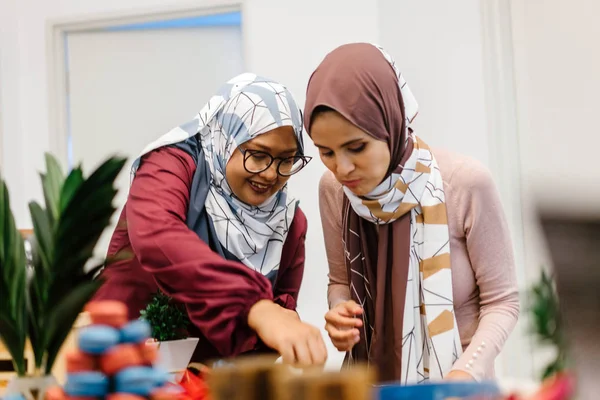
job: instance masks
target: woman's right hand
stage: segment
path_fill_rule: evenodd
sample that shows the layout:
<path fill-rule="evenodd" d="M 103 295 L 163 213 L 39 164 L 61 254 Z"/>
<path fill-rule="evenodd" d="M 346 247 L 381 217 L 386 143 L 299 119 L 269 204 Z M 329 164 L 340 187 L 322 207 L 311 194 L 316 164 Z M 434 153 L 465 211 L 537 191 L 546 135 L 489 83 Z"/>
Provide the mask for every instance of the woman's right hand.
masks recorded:
<path fill-rule="evenodd" d="M 267 346 L 277 351 L 281 356 L 284 363 L 303 367 L 314 366 L 323 366 L 327 359 L 327 350 L 319 329 L 311 325 L 302 322 L 296 312 L 283 308 L 269 300 L 261 300 L 252 307 L 248 315 L 248 324 L 258 335 Z"/>
<path fill-rule="evenodd" d="M 360 339 L 360 333 L 358 328 L 362 327 L 363 323 L 361 318 L 354 317 L 362 314 L 363 310 L 358 304 L 351 300 L 337 305 L 326 313 L 325 317 L 326 323 L 325 327 L 335 347 L 340 351 L 350 351 L 353 347 Z"/>

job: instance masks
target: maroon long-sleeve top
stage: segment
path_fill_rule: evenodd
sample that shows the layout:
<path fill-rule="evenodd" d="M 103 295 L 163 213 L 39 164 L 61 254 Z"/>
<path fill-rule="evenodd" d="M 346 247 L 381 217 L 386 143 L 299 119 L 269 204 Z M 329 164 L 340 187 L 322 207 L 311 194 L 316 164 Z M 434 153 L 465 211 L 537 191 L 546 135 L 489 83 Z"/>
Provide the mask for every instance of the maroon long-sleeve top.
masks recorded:
<path fill-rule="evenodd" d="M 134 257 L 108 265 L 101 275 L 106 281 L 94 299 L 110 299 L 122 301 L 128 305 L 130 319 L 136 319 L 159 288 L 178 302 L 184 304 L 191 322 L 189 329 L 190 336 L 201 338 L 192 361 L 204 361 L 222 357 L 229 357 L 250 352 L 267 350 L 256 334 L 246 323 L 250 308 L 260 299 L 270 299 L 285 308 L 295 310 L 304 268 L 307 221 L 302 211 L 298 207 L 284 245 L 278 275 L 273 286 L 263 275 L 238 262 L 226 260 L 214 252 L 186 224 L 191 185 L 196 166 L 191 156 L 182 150 L 166 146 L 145 155 L 131 187 L 128 199 L 112 237 L 108 252 L 109 257 L 124 251 L 131 252 Z"/>

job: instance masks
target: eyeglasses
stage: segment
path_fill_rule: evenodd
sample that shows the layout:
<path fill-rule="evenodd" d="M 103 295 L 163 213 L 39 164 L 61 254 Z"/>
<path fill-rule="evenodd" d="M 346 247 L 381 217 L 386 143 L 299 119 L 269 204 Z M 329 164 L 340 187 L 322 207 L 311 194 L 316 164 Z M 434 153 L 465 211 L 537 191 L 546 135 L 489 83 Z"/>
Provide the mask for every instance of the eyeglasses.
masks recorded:
<path fill-rule="evenodd" d="M 248 173 L 259 173 L 265 171 L 272 165 L 275 160 L 278 160 L 277 169 L 277 173 L 282 176 L 290 176 L 298 172 L 308 164 L 312 158 L 308 156 L 294 156 L 282 158 L 280 157 L 274 157 L 268 153 L 261 151 L 238 148 L 244 156 L 244 167 Z"/>

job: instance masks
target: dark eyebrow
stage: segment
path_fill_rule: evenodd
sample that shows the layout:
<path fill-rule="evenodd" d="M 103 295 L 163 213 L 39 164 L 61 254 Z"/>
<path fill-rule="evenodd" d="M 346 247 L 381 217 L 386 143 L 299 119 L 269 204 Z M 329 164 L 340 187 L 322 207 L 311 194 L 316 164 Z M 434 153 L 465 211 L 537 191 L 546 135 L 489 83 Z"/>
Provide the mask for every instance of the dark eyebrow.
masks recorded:
<path fill-rule="evenodd" d="M 341 145 L 340 147 L 345 147 L 353 144 L 362 140 L 364 139 L 362 138 L 356 138 L 358 139 L 353 139 L 346 142 Z M 317 148 L 324 149 L 328 149 L 327 147 L 319 145 L 320 144 L 314 143 Z"/>
<path fill-rule="evenodd" d="M 251 147 L 254 147 L 262 151 L 268 152 L 268 153 L 272 151 L 270 147 L 263 145 L 259 143 L 253 143 L 248 145 Z M 298 152 L 298 148 L 296 146 L 295 148 L 290 148 L 279 153 L 281 154 L 294 154 Z"/>

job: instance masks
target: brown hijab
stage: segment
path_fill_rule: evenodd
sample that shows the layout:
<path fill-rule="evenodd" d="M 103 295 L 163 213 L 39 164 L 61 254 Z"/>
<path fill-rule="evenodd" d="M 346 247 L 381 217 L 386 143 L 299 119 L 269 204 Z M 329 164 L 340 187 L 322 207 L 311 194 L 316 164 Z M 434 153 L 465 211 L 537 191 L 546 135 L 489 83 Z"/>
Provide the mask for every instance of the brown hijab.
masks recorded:
<path fill-rule="evenodd" d="M 343 234 L 346 246 L 348 274 L 352 299 L 363 306 L 363 327 L 360 341 L 346 357 L 347 362 L 362 361 L 377 366 L 380 381 L 402 380 L 402 366 L 403 321 L 409 263 L 410 231 L 410 216 L 408 212 L 392 223 L 377 225 L 358 216 L 344 197 Z M 401 167 L 412 152 L 412 142 L 407 146 L 405 108 L 397 77 L 392 66 L 375 46 L 365 43 L 342 45 L 328 54 L 312 75 L 307 88 L 304 123 L 309 134 L 314 111 L 318 106 L 326 106 L 336 111 L 369 135 L 388 144 L 391 160 L 388 175 L 402 171 Z"/>

